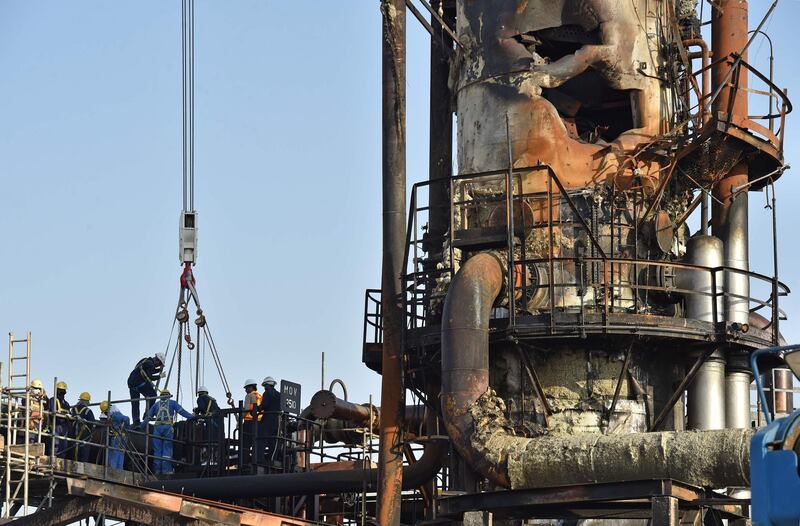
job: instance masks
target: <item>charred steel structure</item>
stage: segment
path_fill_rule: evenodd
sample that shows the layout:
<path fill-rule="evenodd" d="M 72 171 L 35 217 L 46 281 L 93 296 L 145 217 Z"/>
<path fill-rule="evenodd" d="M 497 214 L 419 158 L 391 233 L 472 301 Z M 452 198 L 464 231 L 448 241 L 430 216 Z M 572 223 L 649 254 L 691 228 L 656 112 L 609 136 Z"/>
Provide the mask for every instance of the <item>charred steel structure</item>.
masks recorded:
<path fill-rule="evenodd" d="M 9 473 L 24 471 L 23 514 L 28 510 L 28 474 L 34 477 L 31 493 L 41 509 L 22 524 L 64 523 L 100 513 L 150 525 L 214 520 L 228 524 L 412 524 L 486 523 L 489 511 L 499 519 L 653 518 L 653 524 L 699 523 L 706 509 L 732 520 L 746 516 L 751 421 L 749 356 L 755 349 L 780 343 L 781 298 L 790 292 L 778 277 L 774 182 L 786 171 L 783 155 L 784 120 L 792 108 L 785 92 L 748 62 L 748 51 L 777 5 L 750 31 L 747 0 L 715 0 L 701 6 L 692 0 L 381 0 L 382 37 L 383 203 L 382 287 L 366 294 L 363 360 L 382 376 L 381 407 L 339 399 L 330 389 L 317 392 L 300 415 L 279 411 L 275 434 L 244 436 L 244 406 L 221 410 L 211 421 L 179 424 L 173 461 L 178 466 L 176 478 L 149 477 L 150 441 L 148 432 L 128 431 L 127 470 L 109 470 L 100 457 L 89 463 L 49 458 L 43 435 L 55 452 L 57 435 L 39 432 L 35 445 L 30 442 L 30 388 L 2 390 L 6 430 L 6 515 L 16 514 Z M 406 188 L 406 32 L 408 13 L 430 33 L 430 152 L 428 180 Z M 774 266 L 763 274 L 750 269 L 748 194 L 763 188 L 771 188 Z M 791 375 L 770 374 L 773 412 L 791 412 Z M 113 449 L 106 434 L 88 440 L 60 439 Z M 269 458 L 259 459 L 260 441 L 271 441 Z"/>
<path fill-rule="evenodd" d="M 780 298 L 789 292 L 777 275 L 777 247 L 774 267 L 763 274 L 750 270 L 748 248 L 748 193 L 772 184 L 784 172 L 783 135 L 785 117 L 792 109 L 785 92 L 748 62 L 748 49 L 775 8 L 750 32 L 746 0 L 723 0 L 699 7 L 697 0 L 461 0 L 422 3 L 425 14 L 412 1 L 384 0 L 384 277 L 381 300 L 383 338 L 365 343 L 364 362 L 383 374 L 384 398 L 402 384 L 423 399 L 452 443 L 447 470 L 450 489 L 477 495 L 445 509 L 490 510 L 498 495 L 483 490 L 506 491 L 506 504 L 519 492 L 551 487 L 659 479 L 712 488 L 748 487 L 751 426 L 749 352 L 779 341 Z M 405 108 L 403 103 L 405 8 L 431 33 L 430 179 L 413 186 L 405 235 L 402 293 L 385 272 L 398 255 L 395 204 L 400 201 Z M 396 456 L 381 452 L 380 524 L 398 524 L 400 486 Z M 402 422 L 402 402 L 392 398 L 383 402 L 381 425 L 387 448 Z M 395 317 L 398 302 L 405 308 L 405 328 L 398 333 Z M 699 29 L 711 25 L 710 46 Z M 380 326 L 378 313 L 367 321 Z"/>

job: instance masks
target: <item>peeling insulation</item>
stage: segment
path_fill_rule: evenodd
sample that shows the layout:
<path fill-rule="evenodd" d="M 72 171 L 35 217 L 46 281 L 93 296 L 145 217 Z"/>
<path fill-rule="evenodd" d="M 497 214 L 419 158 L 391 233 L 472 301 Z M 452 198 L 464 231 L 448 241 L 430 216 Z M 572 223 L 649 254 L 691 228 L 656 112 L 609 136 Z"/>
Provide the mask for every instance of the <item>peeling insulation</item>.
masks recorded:
<path fill-rule="evenodd" d="M 605 435 L 588 433 L 575 435 L 553 433 L 532 438 L 515 436 L 505 415 L 505 404 L 490 388 L 469 411 L 476 429 L 471 438 L 471 446 L 493 462 L 504 466 L 507 471 L 512 489 L 547 487 L 598 482 L 612 482 L 643 479 L 674 479 L 705 487 L 747 486 L 749 482 L 749 444 L 753 430 L 729 430 L 682 432 L 632 433 Z"/>

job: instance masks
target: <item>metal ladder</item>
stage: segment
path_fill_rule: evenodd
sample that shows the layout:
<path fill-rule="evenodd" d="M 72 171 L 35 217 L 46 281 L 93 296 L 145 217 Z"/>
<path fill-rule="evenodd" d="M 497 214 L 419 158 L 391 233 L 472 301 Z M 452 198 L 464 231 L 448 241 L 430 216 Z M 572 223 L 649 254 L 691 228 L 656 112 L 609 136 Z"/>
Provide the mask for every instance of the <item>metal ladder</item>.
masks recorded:
<path fill-rule="evenodd" d="M 25 339 L 15 338 L 14 333 L 9 333 L 9 340 L 6 385 L 2 390 L 2 412 L 0 416 L 6 427 L 5 433 L 4 462 L 4 497 L 2 517 L 9 520 L 20 511 L 26 516 L 29 512 L 29 479 L 32 471 L 37 474 L 52 475 L 52 466 L 40 464 L 38 457 L 44 455 L 40 417 L 37 429 L 31 430 L 31 394 L 30 383 L 31 333 L 27 332 Z M 31 444 L 32 438 L 36 444 Z M 19 348 L 24 347 L 24 352 Z"/>

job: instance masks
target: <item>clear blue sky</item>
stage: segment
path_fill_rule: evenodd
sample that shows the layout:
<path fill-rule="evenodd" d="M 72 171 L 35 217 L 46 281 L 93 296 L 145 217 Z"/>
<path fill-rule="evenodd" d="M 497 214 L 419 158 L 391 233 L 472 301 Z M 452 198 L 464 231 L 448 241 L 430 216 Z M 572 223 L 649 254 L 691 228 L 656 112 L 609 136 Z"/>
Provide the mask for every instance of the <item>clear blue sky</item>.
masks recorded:
<path fill-rule="evenodd" d="M 319 386 L 319 352 L 326 351 L 327 378 L 342 377 L 356 402 L 379 393 L 379 377 L 360 365 L 364 289 L 380 285 L 380 19 L 377 0 L 196 1 L 196 177 L 200 232 L 198 288 L 236 395 L 243 378 L 270 375 L 303 383 L 304 403 Z M 179 0 L 95 1 L 0 0 L 0 229 L 3 245 L 0 261 L 0 329 L 34 333 L 34 374 L 50 382 L 55 374 L 69 382 L 71 399 L 86 388 L 98 399 L 108 389 L 123 397 L 127 374 L 139 358 L 165 349 L 178 289 L 177 233 L 181 170 L 180 4 Z M 409 16 L 409 178 L 411 182 L 427 177 L 427 36 Z M 793 93 L 800 93 L 795 41 L 800 2 L 784 0 L 769 28 L 778 49 L 777 79 Z M 800 173 L 789 172 L 779 183 L 783 279 L 800 291 L 795 230 L 800 223 L 800 208 L 790 201 L 798 196 Z M 752 194 L 752 251 L 753 269 L 771 273 L 769 222 L 761 194 Z M 800 118 L 787 127 L 787 157 L 791 163 L 800 140 Z M 755 44 L 751 61 L 765 65 L 767 45 Z M 752 25 L 769 3 L 753 1 Z M 791 314 L 800 315 L 797 296 L 784 302 Z M 784 326 L 784 334 L 796 341 L 800 331 Z M 219 386 L 207 372 L 207 382 L 221 399 Z"/>

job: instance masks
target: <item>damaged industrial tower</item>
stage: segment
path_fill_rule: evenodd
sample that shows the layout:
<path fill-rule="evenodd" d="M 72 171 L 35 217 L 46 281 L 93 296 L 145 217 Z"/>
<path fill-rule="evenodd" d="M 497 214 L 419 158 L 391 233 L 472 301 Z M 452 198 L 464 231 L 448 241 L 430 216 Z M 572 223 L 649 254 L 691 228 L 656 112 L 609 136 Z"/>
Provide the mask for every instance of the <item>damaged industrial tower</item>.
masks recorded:
<path fill-rule="evenodd" d="M 5 422 L 5 519 L 37 503 L 23 524 L 62 524 L 92 516 L 114 517 L 132 524 L 373 525 L 387 526 L 524 525 L 530 520 L 649 519 L 653 526 L 699 524 L 705 519 L 747 520 L 750 495 L 769 491 L 751 480 L 751 467 L 769 447 L 793 453 L 792 479 L 799 489 L 800 412 L 794 412 L 781 442 L 773 440 L 751 448 L 765 427 L 751 400 L 754 353 L 783 344 L 781 299 L 790 292 L 779 277 L 775 182 L 784 174 L 784 130 L 792 105 L 784 89 L 748 61 L 751 44 L 761 37 L 777 1 L 752 25 L 745 0 L 380 0 L 382 63 L 382 287 L 365 292 L 363 363 L 381 376 L 380 406 L 348 402 L 346 384 L 337 378 L 302 408 L 296 383 L 293 412 L 281 407 L 275 436 L 258 437 L 260 416 L 226 392 L 230 408 L 176 425 L 175 474 L 149 474 L 151 434 L 129 429 L 123 468 L 55 457 L 56 433 L 41 429 L 42 412 L 31 408 L 30 368 L 23 388 L 3 388 L 0 421 Z M 408 187 L 406 169 L 407 20 L 417 21 L 430 35 L 430 177 Z M 748 200 L 751 192 L 766 189 L 772 225 L 772 268 L 750 268 Z M 766 417 L 793 413 L 793 378 L 778 359 L 768 363 Z M 182 226 L 188 247 L 181 287 L 194 291 L 195 210 L 185 202 Z M 105 425 L 86 442 L 105 456 L 114 447 Z M 177 311 L 181 337 L 190 343 L 188 302 Z M 197 335 L 206 322 L 198 303 Z M 246 381 L 249 397 L 257 380 Z"/>
<path fill-rule="evenodd" d="M 408 243 L 394 246 L 385 238 L 384 272 L 398 249 L 406 255 L 401 283 L 384 274 L 382 348 L 365 346 L 365 362 L 377 370 L 382 361 L 383 382 L 404 383 L 441 411 L 442 429 L 451 440 L 450 488 L 476 495 L 450 507 L 462 511 L 488 510 L 497 490 L 507 489 L 506 502 L 513 502 L 518 490 L 668 478 L 704 488 L 746 488 L 749 483 L 751 421 L 749 353 L 781 342 L 779 298 L 789 292 L 772 268 L 761 274 L 750 270 L 748 247 L 748 193 L 772 184 L 784 171 L 783 129 L 791 104 L 783 91 L 748 62 L 748 47 L 759 31 L 749 32 L 748 1 L 725 0 L 702 6 L 711 25 L 711 46 L 702 37 L 698 1 L 606 0 L 460 0 L 435 4 L 432 13 L 430 179 L 412 187 L 408 226 L 393 234 Z M 404 166 L 395 159 L 404 152 L 390 131 L 403 126 L 404 45 L 396 14 L 406 3 L 384 1 L 384 200 L 403 190 Z M 788 389 L 792 380 L 781 372 L 774 388 Z M 393 346 L 402 346 L 403 362 L 391 362 Z M 748 98 L 769 111 L 753 117 Z M 781 412 L 790 411 L 791 395 L 779 399 Z M 391 496 L 382 495 L 384 509 L 392 509 Z M 393 230 L 385 215 L 384 234 Z M 451 146 L 455 121 L 456 152 Z M 768 293 L 757 299 L 751 289 Z"/>

